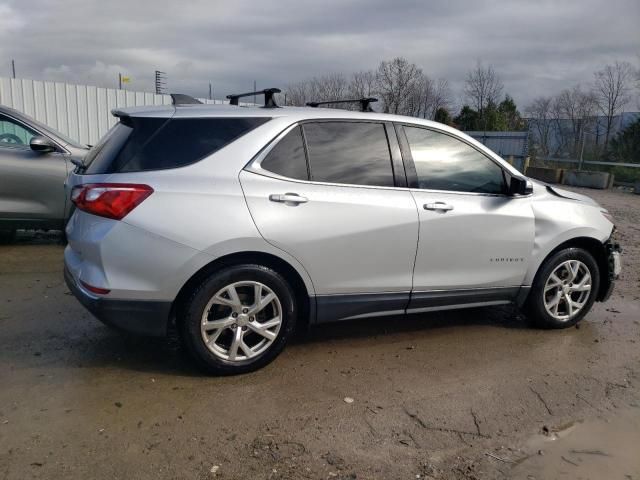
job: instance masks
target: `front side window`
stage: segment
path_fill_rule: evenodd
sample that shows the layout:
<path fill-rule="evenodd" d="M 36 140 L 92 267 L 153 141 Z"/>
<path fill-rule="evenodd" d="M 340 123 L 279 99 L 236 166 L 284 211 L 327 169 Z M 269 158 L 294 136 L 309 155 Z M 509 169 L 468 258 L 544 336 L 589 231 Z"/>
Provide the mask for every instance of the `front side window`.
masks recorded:
<path fill-rule="evenodd" d="M 390 152 L 384 125 L 377 123 L 337 122 L 328 122 L 308 123 L 303 126 L 309 157 L 309 166 L 312 180 L 319 182 L 394 187 L 394 180 Z"/>
<path fill-rule="evenodd" d="M 418 178 L 419 188 L 423 189 L 479 193 L 500 194 L 505 192 L 505 182 L 502 168 L 476 149 L 450 135 L 422 128 L 404 126 Z"/>
<path fill-rule="evenodd" d="M 296 126 L 280 140 L 268 154 L 261 163 L 261 167 L 264 169 L 282 176 L 294 179 L 305 180 L 309 179 L 302 135 L 300 126 Z"/>
<path fill-rule="evenodd" d="M 25 148 L 30 148 L 30 142 L 32 138 L 38 135 L 35 131 L 28 128 L 8 117 L 0 114 L 0 147 Z"/>

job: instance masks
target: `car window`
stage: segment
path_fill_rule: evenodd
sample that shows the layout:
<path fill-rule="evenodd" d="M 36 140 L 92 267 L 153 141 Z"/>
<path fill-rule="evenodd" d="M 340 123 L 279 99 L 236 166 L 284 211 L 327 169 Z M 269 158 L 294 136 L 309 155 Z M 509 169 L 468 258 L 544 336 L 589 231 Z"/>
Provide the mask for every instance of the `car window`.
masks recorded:
<path fill-rule="evenodd" d="M 502 168 L 486 156 L 474 148 L 450 135 L 422 128 L 404 126 L 418 177 L 419 188 L 437 190 L 497 194 L 505 192 L 505 183 Z"/>
<path fill-rule="evenodd" d="M 271 172 L 294 179 L 307 180 L 309 179 L 302 135 L 301 131 L 301 127 L 297 126 L 278 142 L 261 163 L 262 168 Z"/>
<path fill-rule="evenodd" d="M 88 166 L 85 174 L 93 174 L 123 172 L 133 172 L 176 168 L 194 163 L 212 154 L 251 130 L 268 121 L 269 117 L 225 118 L 181 118 L 177 119 L 134 117 L 123 117 L 117 125 L 94 147 L 88 153 L 84 163 Z"/>
<path fill-rule="evenodd" d="M 8 117 L 0 114 L 0 146 L 18 148 L 30 148 L 30 142 L 33 137 L 38 135 L 35 131 L 28 128 Z"/>
<path fill-rule="evenodd" d="M 394 186 L 394 180 L 389 147 L 384 127 L 381 123 L 336 122 L 305 123 L 303 127 L 308 150 L 311 179 L 315 181 L 336 183 L 377 186 Z"/>

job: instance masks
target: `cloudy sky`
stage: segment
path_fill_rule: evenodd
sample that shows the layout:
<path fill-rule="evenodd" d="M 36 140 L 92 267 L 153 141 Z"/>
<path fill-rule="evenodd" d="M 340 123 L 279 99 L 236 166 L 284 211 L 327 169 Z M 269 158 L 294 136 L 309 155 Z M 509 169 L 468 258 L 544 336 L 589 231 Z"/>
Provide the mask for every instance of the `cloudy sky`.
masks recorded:
<path fill-rule="evenodd" d="M 169 90 L 206 97 L 210 80 L 217 98 L 231 92 L 251 90 L 255 79 L 260 87 L 272 86 L 285 87 L 290 82 L 331 72 L 350 72 L 375 68 L 381 60 L 402 56 L 419 65 L 429 76 L 448 78 L 456 97 L 460 98 L 465 74 L 478 60 L 494 66 L 508 91 L 522 108 L 536 95 L 551 94 L 577 83 L 590 84 L 594 71 L 615 60 L 628 61 L 640 66 L 640 0 L 525 1 L 331 0 L 235 0 L 231 1 L 199 0 L 0 0 L 0 76 L 10 76 L 10 60 L 15 58 L 18 77 L 116 87 L 118 71 L 131 76 L 133 83 L 126 88 L 150 91 L 153 87 L 153 72 L 157 69 L 167 72 Z"/>

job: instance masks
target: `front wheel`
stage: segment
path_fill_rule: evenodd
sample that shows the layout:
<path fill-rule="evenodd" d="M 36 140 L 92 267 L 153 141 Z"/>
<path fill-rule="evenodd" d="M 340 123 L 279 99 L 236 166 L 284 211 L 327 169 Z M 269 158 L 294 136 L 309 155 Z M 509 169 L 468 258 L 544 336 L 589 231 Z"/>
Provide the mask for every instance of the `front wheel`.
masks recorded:
<path fill-rule="evenodd" d="M 294 294 L 286 281 L 277 271 L 258 265 L 239 265 L 230 267 L 215 273 L 205 280 L 196 288 L 179 313 L 178 323 L 182 340 L 188 352 L 200 366 L 212 373 L 224 375 L 244 373 L 258 369 L 272 361 L 282 350 L 294 330 L 297 311 Z"/>
<path fill-rule="evenodd" d="M 597 263 L 589 252 L 580 248 L 569 248 L 558 251 L 543 263 L 534 280 L 525 308 L 526 315 L 540 328 L 564 328 L 572 326 L 579 322 L 590 310 L 595 300 L 599 287 L 600 272 Z"/>

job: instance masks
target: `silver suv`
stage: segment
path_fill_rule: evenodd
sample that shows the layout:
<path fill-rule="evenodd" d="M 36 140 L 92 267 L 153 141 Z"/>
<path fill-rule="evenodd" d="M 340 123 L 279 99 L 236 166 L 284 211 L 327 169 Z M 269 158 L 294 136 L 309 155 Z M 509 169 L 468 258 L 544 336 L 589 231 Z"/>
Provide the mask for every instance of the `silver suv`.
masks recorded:
<path fill-rule="evenodd" d="M 92 149 L 81 167 L 68 180 L 77 209 L 68 223 L 64 278 L 77 298 L 104 323 L 138 334 L 164 335 L 174 324 L 192 358 L 212 373 L 229 374 L 251 371 L 272 361 L 282 350 L 296 327 L 355 318 L 514 303 L 522 307 L 534 323 L 543 328 L 564 328 L 575 324 L 586 315 L 595 301 L 607 300 L 620 269 L 619 247 L 611 239 L 614 227 L 608 212 L 587 197 L 529 180 L 491 151 L 454 128 L 417 118 L 323 108 L 278 108 L 270 100 L 264 108 L 184 104 L 114 111 L 120 122 Z"/>

